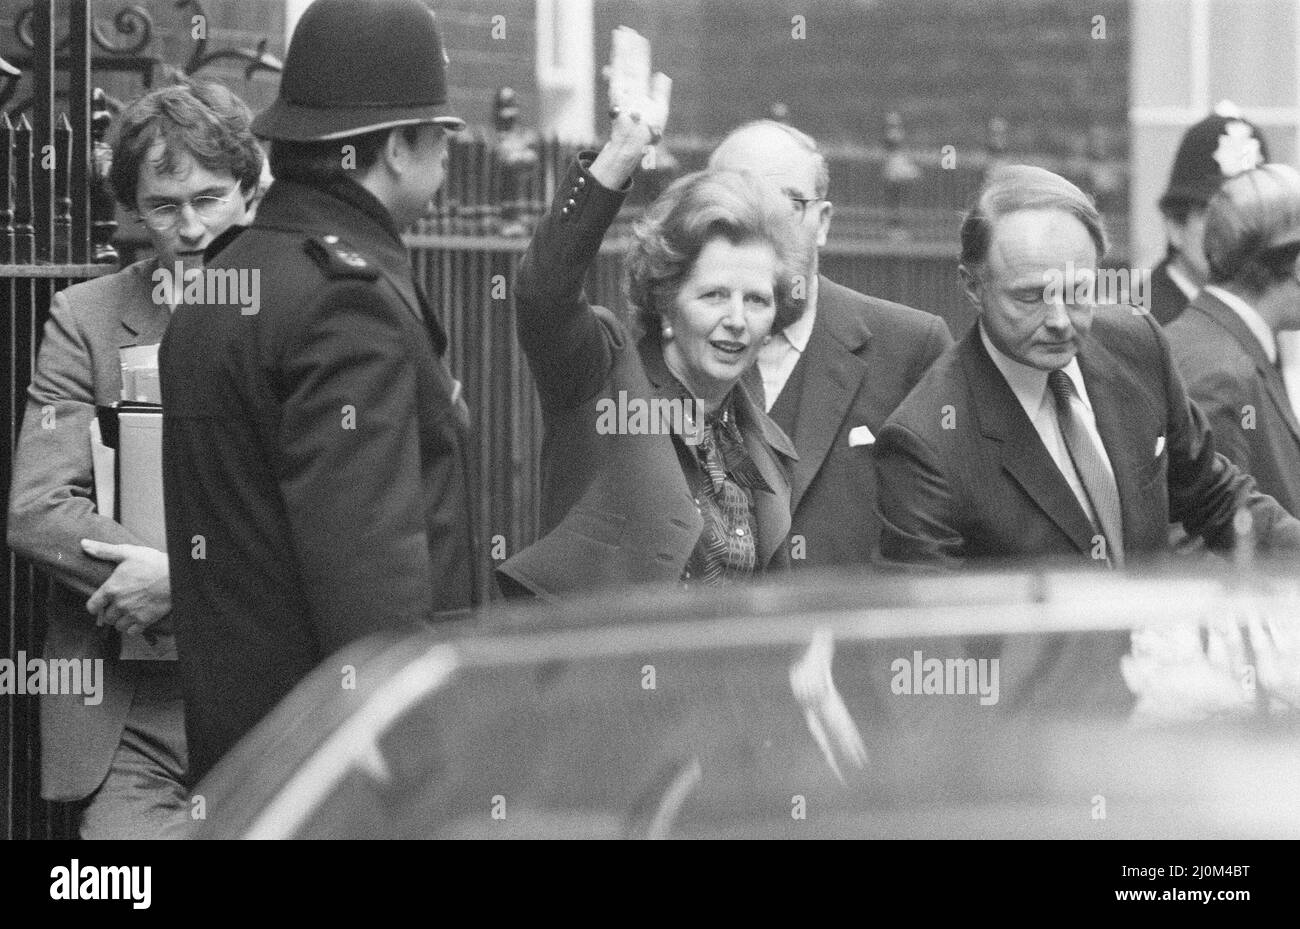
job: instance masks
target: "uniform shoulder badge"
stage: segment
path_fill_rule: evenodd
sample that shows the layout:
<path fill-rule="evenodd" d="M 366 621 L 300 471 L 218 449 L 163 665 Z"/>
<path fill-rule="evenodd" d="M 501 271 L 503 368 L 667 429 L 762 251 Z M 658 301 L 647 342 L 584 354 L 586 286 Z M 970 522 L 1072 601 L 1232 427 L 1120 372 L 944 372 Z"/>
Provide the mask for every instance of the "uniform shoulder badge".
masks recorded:
<path fill-rule="evenodd" d="M 306 252 L 329 278 L 343 278 L 347 277 L 371 280 L 379 278 L 379 270 L 367 257 L 333 234 L 327 234 L 309 238 L 305 244 Z"/>

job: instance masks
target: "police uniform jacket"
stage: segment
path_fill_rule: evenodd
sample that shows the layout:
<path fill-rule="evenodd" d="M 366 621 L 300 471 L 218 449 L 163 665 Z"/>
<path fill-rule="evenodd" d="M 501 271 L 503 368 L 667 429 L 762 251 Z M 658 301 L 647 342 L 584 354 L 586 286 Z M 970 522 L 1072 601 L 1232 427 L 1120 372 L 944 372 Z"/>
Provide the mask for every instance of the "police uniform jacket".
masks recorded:
<path fill-rule="evenodd" d="M 441 355 L 447 342 L 438 321 L 413 284 L 408 254 L 391 216 L 373 196 L 349 179 L 315 185 L 281 180 L 271 187 L 251 228 L 229 232 L 209 248 L 206 267 L 260 276 L 260 305 L 255 313 L 237 303 L 178 306 L 159 354 L 164 404 L 164 487 L 176 630 L 184 685 L 193 778 L 199 777 L 318 663 L 347 643 L 380 629 L 407 628 L 467 609 L 474 598 L 469 514 L 464 459 L 468 413 Z"/>

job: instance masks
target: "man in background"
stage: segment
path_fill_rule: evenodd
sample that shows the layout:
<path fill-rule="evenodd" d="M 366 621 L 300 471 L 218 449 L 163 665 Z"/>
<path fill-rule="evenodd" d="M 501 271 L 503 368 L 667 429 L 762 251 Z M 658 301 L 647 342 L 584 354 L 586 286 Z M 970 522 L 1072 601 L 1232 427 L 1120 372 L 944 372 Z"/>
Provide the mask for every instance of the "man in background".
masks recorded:
<path fill-rule="evenodd" d="M 1209 271 L 1204 252 L 1205 210 L 1210 199 L 1225 180 L 1268 161 L 1266 142 L 1257 127 L 1243 119 L 1235 106 L 1225 101 L 1213 113 L 1190 128 L 1183 137 L 1174 160 L 1168 187 L 1159 202 L 1168 243 L 1165 257 L 1152 273 L 1150 312 L 1162 326 L 1172 322 L 1195 297 L 1208 278 Z"/>
<path fill-rule="evenodd" d="M 1279 367 L 1278 333 L 1300 329 L 1300 173 L 1289 166 L 1268 164 L 1240 174 L 1225 182 L 1209 203 L 1205 221 L 1204 243 L 1209 279 L 1188 308 L 1164 330 L 1191 396 L 1208 418 L 1219 450 L 1259 482 L 1260 490 L 1276 498 L 1292 515 L 1300 515 L 1300 426 L 1291 406 Z"/>
<path fill-rule="evenodd" d="M 879 536 L 873 444 L 886 419 L 952 340 L 944 321 L 937 316 L 850 290 L 820 274 L 819 251 L 826 244 L 833 210 L 826 161 L 811 136 L 782 123 L 762 119 L 740 127 L 727 136 L 710 157 L 709 168 L 747 171 L 767 177 L 787 195 L 798 218 L 799 245 L 808 260 L 796 289 L 804 291 L 805 309 L 800 319 L 766 342 L 750 378 L 761 382 L 768 412 L 793 441 L 799 456 L 792 473 L 791 559 L 795 566 L 820 567 L 868 564 Z"/>
<path fill-rule="evenodd" d="M 1038 167 L 1015 165 L 994 170 L 962 226 L 959 274 L 979 320 L 959 343 L 943 355 L 890 418 L 877 441 L 882 559 L 893 564 L 942 569 L 995 565 L 1007 559 L 1056 557 L 1106 569 L 1158 556 L 1169 549 L 1168 524 L 1178 522 L 1213 549 L 1230 550 L 1236 542 L 1234 517 L 1242 506 L 1249 511 L 1259 548 L 1293 555 L 1300 550 L 1300 523 L 1258 490 L 1250 477 L 1220 453 L 1201 410 L 1189 401 L 1162 331 L 1149 316 L 1132 308 L 1074 303 L 1074 282 L 1054 290 L 1050 284 L 1071 268 L 1095 272 L 1108 245 L 1100 216 L 1091 200 L 1068 180 Z M 1129 636 L 1120 633 L 1064 634 L 969 643 L 979 657 L 1001 657 L 1003 690 L 1011 707 L 1047 706 L 1072 712 L 1128 710 L 1131 699 L 1120 670 Z"/>
<path fill-rule="evenodd" d="M 15 460 L 9 512 L 8 545 L 52 576 L 44 657 L 103 662 L 102 701 L 89 706 L 81 695 L 45 695 L 41 705 L 42 797 L 79 804 L 79 834 L 84 838 L 153 838 L 174 835 L 187 823 L 186 752 L 180 685 L 175 660 L 157 656 L 139 640 L 167 633 L 172 600 L 168 557 L 96 508 L 90 427 L 98 405 L 111 405 L 122 397 L 120 347 L 157 345 L 172 316 L 174 291 L 158 287 L 158 272 L 201 269 L 203 249 L 231 226 L 245 220 L 264 161 L 250 127 L 251 113 L 241 100 L 220 85 L 195 83 L 154 90 L 124 109 L 116 121 L 110 178 L 117 200 L 142 223 L 154 255 L 114 274 L 70 287 L 54 297 L 31 384 Z"/>

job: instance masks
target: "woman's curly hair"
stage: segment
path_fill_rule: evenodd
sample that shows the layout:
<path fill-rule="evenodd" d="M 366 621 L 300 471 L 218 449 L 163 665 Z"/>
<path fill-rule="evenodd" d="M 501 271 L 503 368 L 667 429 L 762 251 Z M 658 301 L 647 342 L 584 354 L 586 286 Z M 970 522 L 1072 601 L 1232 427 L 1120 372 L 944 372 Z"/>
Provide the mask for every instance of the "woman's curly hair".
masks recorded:
<path fill-rule="evenodd" d="M 691 173 L 672 183 L 633 227 L 633 234 L 623 262 L 623 289 L 642 333 L 658 330 L 665 312 L 670 312 L 677 294 L 705 245 L 719 236 L 734 245 L 755 242 L 771 245 L 779 264 L 774 283 L 776 314 L 771 331 L 774 335 L 799 317 L 803 309 L 803 295 L 809 282 L 800 280 L 811 256 L 799 254 L 795 232 L 796 217 L 788 199 L 772 183 L 747 172 L 711 170 Z"/>

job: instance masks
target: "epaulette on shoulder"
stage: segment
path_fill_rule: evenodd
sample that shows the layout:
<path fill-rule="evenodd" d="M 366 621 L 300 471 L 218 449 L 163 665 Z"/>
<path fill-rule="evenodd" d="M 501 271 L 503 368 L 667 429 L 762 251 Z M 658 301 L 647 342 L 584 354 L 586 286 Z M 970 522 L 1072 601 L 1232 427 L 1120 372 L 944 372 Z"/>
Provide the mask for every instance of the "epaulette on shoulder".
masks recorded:
<path fill-rule="evenodd" d="M 379 270 L 368 258 L 343 241 L 337 235 L 328 234 L 313 237 L 307 240 L 304 247 L 307 253 L 317 264 L 328 278 L 354 278 L 372 280 L 379 278 Z"/>

